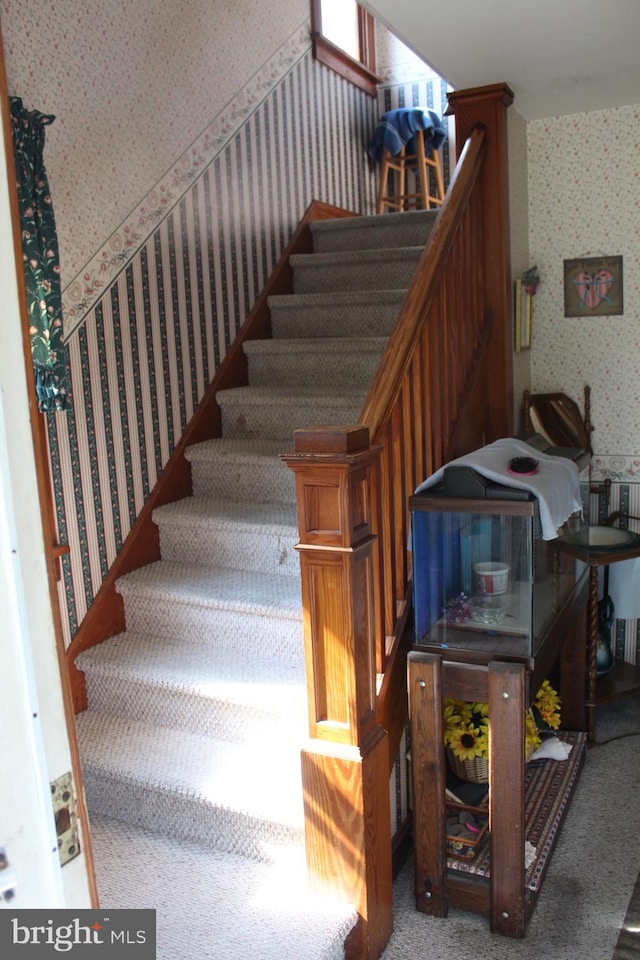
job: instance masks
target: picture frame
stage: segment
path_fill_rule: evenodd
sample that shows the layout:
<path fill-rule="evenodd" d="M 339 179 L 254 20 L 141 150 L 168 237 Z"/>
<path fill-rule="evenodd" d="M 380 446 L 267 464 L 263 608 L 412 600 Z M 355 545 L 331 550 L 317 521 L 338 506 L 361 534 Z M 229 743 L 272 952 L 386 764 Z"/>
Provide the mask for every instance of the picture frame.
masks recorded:
<path fill-rule="evenodd" d="M 599 256 L 564 260 L 564 317 L 610 316 L 623 314 L 623 256 Z"/>
<path fill-rule="evenodd" d="M 519 352 L 530 349 L 531 345 L 531 332 L 532 300 L 531 294 L 527 292 L 521 279 L 515 281 L 515 291 L 514 314 L 515 321 L 514 326 L 514 343 L 515 351 Z"/>

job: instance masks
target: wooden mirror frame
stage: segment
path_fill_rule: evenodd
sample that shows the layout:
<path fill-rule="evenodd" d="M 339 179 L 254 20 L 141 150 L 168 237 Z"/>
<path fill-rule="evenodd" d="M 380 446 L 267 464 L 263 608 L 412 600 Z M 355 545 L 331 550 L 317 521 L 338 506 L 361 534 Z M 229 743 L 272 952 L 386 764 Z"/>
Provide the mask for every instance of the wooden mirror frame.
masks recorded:
<path fill-rule="evenodd" d="M 584 414 L 580 412 L 578 405 L 563 392 L 533 394 L 525 390 L 523 396 L 523 407 L 524 429 L 526 433 L 538 433 L 545 437 L 552 446 L 576 448 L 584 450 L 592 456 L 591 434 L 593 430 L 590 417 L 590 386 L 584 386 Z"/>

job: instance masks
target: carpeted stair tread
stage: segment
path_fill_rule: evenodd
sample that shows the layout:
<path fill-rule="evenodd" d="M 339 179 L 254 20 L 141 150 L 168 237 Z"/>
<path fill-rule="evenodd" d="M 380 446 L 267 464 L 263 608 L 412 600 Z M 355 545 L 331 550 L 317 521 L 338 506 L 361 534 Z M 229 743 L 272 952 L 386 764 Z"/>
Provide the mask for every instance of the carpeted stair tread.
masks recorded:
<path fill-rule="evenodd" d="M 295 478 L 292 472 L 280 459 L 280 455 L 291 450 L 293 446 L 293 436 L 281 439 L 223 438 L 212 439 L 187 447 L 185 457 L 191 464 L 193 494 L 200 496 L 214 496 L 224 499 L 236 498 L 242 501 L 295 503 Z"/>
<path fill-rule="evenodd" d="M 272 616 L 297 620 L 301 618 L 300 602 L 300 584 L 298 578 L 248 572 L 224 568 L 204 568 L 200 566 L 163 561 L 156 561 L 125 575 L 117 580 L 116 589 L 124 597 L 133 593 L 155 599 L 163 599 L 176 603 L 188 603 L 198 607 L 213 606 L 264 616 Z"/>
<path fill-rule="evenodd" d="M 222 437 L 208 440 L 188 446 L 185 452 L 186 459 L 193 463 L 201 459 L 208 460 L 211 453 L 231 459 L 238 459 L 243 460 L 247 458 L 262 457 L 276 458 L 288 448 L 280 439 L 264 438 L 228 438 Z"/>
<path fill-rule="evenodd" d="M 310 226 L 312 234 L 314 251 L 319 252 L 342 250 L 358 250 L 425 245 L 439 212 L 438 210 L 405 211 L 400 215 L 393 214 L 360 216 L 356 217 L 313 221 Z"/>
<path fill-rule="evenodd" d="M 309 386 L 292 386 L 284 385 L 279 387 L 260 387 L 244 386 L 228 388 L 218 392 L 217 397 L 222 406 L 225 402 L 241 400 L 246 403 L 261 406 L 265 404 L 288 405 L 293 401 L 307 406 L 311 406 L 335 401 L 347 405 L 364 396 L 365 392 L 360 388 L 344 389 L 335 397 L 326 387 L 322 389 L 315 385 Z"/>
<path fill-rule="evenodd" d="M 289 259 L 293 272 L 293 287 L 295 293 L 327 292 L 357 290 L 372 290 L 409 287 L 424 251 L 423 246 L 393 249 L 337 252 L 338 253 L 296 254 Z"/>
<path fill-rule="evenodd" d="M 299 748 L 307 732 L 307 701 L 303 658 L 272 657 L 257 653 L 245 658 L 214 645 L 199 647 L 166 638 L 125 632 L 77 656 L 76 664 L 85 674 L 89 701 L 94 711 L 119 714 L 127 718 L 245 744 L 262 742 L 269 749 L 274 740 L 293 743 Z"/>
<path fill-rule="evenodd" d="M 375 374 L 387 342 L 387 337 L 361 337 L 357 338 L 295 338 L 267 339 L 244 342 L 244 352 L 248 359 L 249 381 L 252 387 L 293 385 L 316 386 L 323 389 L 330 385 L 335 389 L 345 386 L 360 386 L 364 391 L 368 388 Z"/>
<path fill-rule="evenodd" d="M 127 630 L 137 633 L 162 636 L 185 643 L 205 646 L 216 645 L 235 652 L 241 658 L 260 653 L 275 656 L 300 658 L 303 647 L 303 640 L 300 577 L 238 568 L 213 567 L 205 565 L 162 560 L 135 571 L 117 580 L 116 588 L 123 598 Z"/>
<path fill-rule="evenodd" d="M 178 731 L 91 710 L 87 710 L 77 716 L 76 721 L 84 766 L 90 778 L 92 769 L 100 768 L 129 782 L 146 784 L 169 793 L 197 798 L 204 802 L 298 829 L 302 826 L 302 793 L 299 770 L 299 756 L 291 750 L 283 756 L 276 751 L 268 757 L 264 751 Z"/>
<path fill-rule="evenodd" d="M 228 527 L 255 532 L 257 526 L 261 534 L 281 535 L 284 533 L 295 537 L 297 533 L 296 510 L 291 504 L 274 502 L 262 503 L 244 502 L 218 499 L 213 496 L 193 496 L 158 507 L 153 512 L 153 520 L 157 523 L 168 518 L 175 519 L 179 518 L 212 521 L 221 528 Z"/>
<path fill-rule="evenodd" d="M 264 843 L 290 843 L 302 840 L 303 814 L 298 752 L 294 750 L 266 751 L 262 745 L 246 746 L 94 711 L 90 709 L 78 715 L 76 722 L 85 786 L 90 807 L 103 815 L 122 819 L 139 797 L 146 797 L 145 809 L 138 810 L 140 819 L 134 821 L 167 834 L 198 839 L 219 849 L 242 852 L 257 859 L 266 859 L 261 850 Z"/>
<path fill-rule="evenodd" d="M 286 337 L 315 338 L 321 340 L 326 337 L 335 338 L 387 336 L 391 333 L 407 293 L 406 288 L 384 290 L 342 291 L 315 293 L 305 293 L 271 296 L 268 300 L 271 317 L 272 336 L 277 339 Z"/>
<path fill-rule="evenodd" d="M 368 290 L 357 290 L 329 292 L 273 294 L 268 297 L 268 305 L 270 309 L 283 307 L 288 308 L 301 309 L 307 307 L 320 307 L 329 306 L 338 311 L 352 307 L 364 306 L 369 308 L 381 303 L 394 305 L 403 301 L 407 291 L 407 287 L 392 287 L 392 288 L 372 291 Z M 325 334 L 321 329 L 315 334 L 323 339 Z"/>
<path fill-rule="evenodd" d="M 367 392 L 365 388 L 346 385 L 329 392 L 327 386 L 285 386 L 278 387 L 253 387 L 249 386 L 226 389 L 217 393 L 217 400 L 222 412 L 222 429 L 224 435 L 243 437 L 270 436 L 288 441 L 292 447 L 294 430 L 318 424 L 356 423 L 358 419 Z"/>
<path fill-rule="evenodd" d="M 377 248 L 369 250 L 349 250 L 320 253 L 308 253 L 292 254 L 291 263 L 294 268 L 299 265 L 336 266 L 352 266 L 367 263 L 374 264 L 392 262 L 400 264 L 408 260 L 418 260 L 424 251 L 422 245 L 396 248 Z"/>
<path fill-rule="evenodd" d="M 158 960 L 278 960 L 285 955 L 293 960 L 344 960 L 344 940 L 357 918 L 356 910 L 334 897 L 324 897 L 309 888 L 303 850 L 281 850 L 275 863 L 259 863 L 219 850 L 211 850 L 186 841 L 167 838 L 118 821 L 99 816 L 91 816 L 92 834 L 101 902 L 111 909 L 141 908 L 156 909 Z M 176 891 L 189 891 L 187 896 L 176 897 Z"/>
<path fill-rule="evenodd" d="M 292 706 L 306 711 L 306 692 L 300 688 L 305 682 L 304 664 L 303 659 L 289 661 L 257 654 L 249 660 L 239 661 L 236 655 L 215 646 L 206 649 L 196 648 L 162 637 L 153 637 L 125 632 L 79 654 L 75 662 L 84 671 L 91 671 L 97 676 L 111 676 L 123 681 L 132 676 L 140 683 L 150 682 L 161 687 L 178 687 L 200 697 L 225 700 L 238 705 L 266 708 L 293 716 Z"/>
<path fill-rule="evenodd" d="M 295 338 L 265 339 L 245 341 L 243 345 L 244 352 L 249 357 L 262 354 L 268 355 L 279 354 L 284 352 L 294 355 L 332 355 L 341 357 L 346 353 L 352 352 L 381 353 L 387 342 L 387 337 L 366 337 L 324 338 L 317 338 Z"/>
<path fill-rule="evenodd" d="M 159 526 L 161 555 L 163 560 L 278 574 L 292 577 L 300 575 L 299 557 L 294 547 L 298 538 L 295 503 L 223 501 L 213 496 L 192 496 L 163 506 L 153 511 L 153 520 Z"/>

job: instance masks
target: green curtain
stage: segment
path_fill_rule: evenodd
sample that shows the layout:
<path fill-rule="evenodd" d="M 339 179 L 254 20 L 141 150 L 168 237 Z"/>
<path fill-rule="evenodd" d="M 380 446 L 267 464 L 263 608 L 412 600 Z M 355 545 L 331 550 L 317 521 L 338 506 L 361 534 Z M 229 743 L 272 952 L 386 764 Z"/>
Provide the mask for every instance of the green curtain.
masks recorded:
<path fill-rule="evenodd" d="M 26 110 L 20 97 L 10 97 L 10 111 L 17 183 L 32 360 L 39 408 L 41 412 L 65 410 L 70 407 L 70 397 L 67 390 L 66 353 L 63 337 L 60 269 L 54 213 L 43 159 L 45 128 L 55 120 L 53 116 Z"/>

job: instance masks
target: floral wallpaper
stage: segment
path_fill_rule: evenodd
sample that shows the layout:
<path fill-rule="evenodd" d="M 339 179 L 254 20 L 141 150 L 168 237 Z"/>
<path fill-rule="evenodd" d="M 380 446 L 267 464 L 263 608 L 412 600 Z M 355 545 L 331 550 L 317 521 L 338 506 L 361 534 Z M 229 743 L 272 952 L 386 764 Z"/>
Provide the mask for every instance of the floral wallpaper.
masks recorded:
<path fill-rule="evenodd" d="M 283 60 L 271 61 L 270 56 L 290 57 L 290 66 L 301 53 L 298 30 L 309 36 L 309 0 L 281 0 L 267 4 L 257 0 L 137 0 L 83 0 L 82 5 L 63 0 L 0 0 L 0 8 L 9 94 L 22 96 L 26 106 L 57 116 L 47 135 L 47 169 L 56 207 L 65 311 L 93 295 L 114 264 L 151 232 L 159 211 L 174 203 L 197 165 L 211 158 L 211 150 L 234 132 L 234 127 L 256 105 L 245 100 L 247 86 L 258 99 L 282 76 Z M 46 34 L 49 53 L 46 70 L 34 68 L 34 40 Z M 223 112 L 230 126 L 221 127 L 211 120 Z"/>
<path fill-rule="evenodd" d="M 617 481 L 640 482 L 640 383 L 637 360 L 640 348 L 640 104 L 602 111 L 597 111 L 530 122 L 528 128 L 530 262 L 539 265 L 542 283 L 533 301 L 532 345 L 532 389 L 539 391 L 563 390 L 580 403 L 585 383 L 591 385 L 594 454 L 593 473 L 596 480 L 608 476 Z M 563 260 L 599 256 L 623 256 L 624 314 L 615 316 L 564 317 Z"/>

